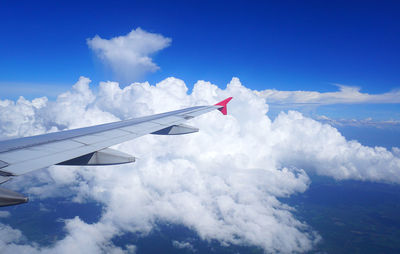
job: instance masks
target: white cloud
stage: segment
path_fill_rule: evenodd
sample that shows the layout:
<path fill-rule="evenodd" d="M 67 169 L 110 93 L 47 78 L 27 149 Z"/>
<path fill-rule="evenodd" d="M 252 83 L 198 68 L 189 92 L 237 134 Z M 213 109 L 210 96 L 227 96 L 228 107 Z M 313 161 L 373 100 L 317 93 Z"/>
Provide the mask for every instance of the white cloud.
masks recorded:
<path fill-rule="evenodd" d="M 369 126 L 367 127 L 384 128 L 399 128 L 400 126 L 400 120 L 384 120 L 378 121 L 371 118 L 361 119 L 347 119 L 343 118 L 339 119 L 333 119 L 328 117 L 324 115 L 316 115 L 315 117 L 318 121 L 322 122 L 327 123 L 333 126 L 349 126 L 360 127 L 364 127 Z"/>
<path fill-rule="evenodd" d="M 333 177 L 337 179 L 352 179 L 400 183 L 400 158 L 383 147 L 370 147 L 364 146 L 356 141 L 346 141 L 344 137 L 334 128 L 329 125 L 320 123 L 304 116 L 297 112 L 293 111 L 286 113 L 281 113 L 274 122 L 272 128 L 276 130 L 275 134 L 279 136 L 278 141 L 274 146 L 281 165 L 292 165 L 314 171 L 321 175 L 325 175 Z"/>
<path fill-rule="evenodd" d="M 65 238 L 57 242 L 53 246 L 47 247 L 42 247 L 35 243 L 27 243 L 20 231 L 3 224 L 0 224 L 0 247 L 1 253 L 7 254 L 22 253 L 32 254 L 39 253 L 43 254 L 58 253 L 62 254 L 77 253 L 111 253 L 115 254 L 130 253 L 134 253 L 134 246 L 130 245 L 125 250 L 115 246 L 110 241 L 111 237 L 117 233 L 115 227 L 101 223 L 89 224 L 85 223 L 77 217 L 65 221 L 65 229 L 68 234 Z"/>
<path fill-rule="evenodd" d="M 0 211 L 0 218 L 6 218 L 10 216 L 10 212 L 6 211 Z"/>
<path fill-rule="evenodd" d="M 87 44 L 104 63 L 110 67 L 118 80 L 126 82 L 131 82 L 143 77 L 146 73 L 158 70 L 159 68 L 152 60 L 151 56 L 157 52 L 169 46 L 171 42 L 171 39 L 158 34 L 147 32 L 139 28 L 137 28 L 124 36 L 120 36 L 109 39 L 103 39 L 97 35 L 91 39 L 87 39 Z"/>
<path fill-rule="evenodd" d="M 174 240 L 172 243 L 175 248 L 182 249 L 186 249 L 192 252 L 196 252 L 195 248 L 193 246 L 190 242 L 186 242 L 182 241 L 182 242 Z"/>
<path fill-rule="evenodd" d="M 327 92 L 323 93 L 314 91 L 281 91 L 274 89 L 269 89 L 257 92 L 258 95 L 266 99 L 268 103 L 281 104 L 316 104 L 320 105 L 337 104 L 345 104 L 368 103 L 400 103 L 400 90 L 396 90 L 381 94 L 374 94 L 362 93 L 359 87 L 348 86 L 337 84 L 339 91 L 335 92 Z"/>
<path fill-rule="evenodd" d="M 400 183 L 400 159 L 398 150 L 389 151 L 383 148 L 363 146 L 355 141 L 348 141 L 332 126 L 318 122 L 293 111 L 282 113 L 273 121 L 266 115 L 268 108 L 264 97 L 245 87 L 235 77 L 224 90 L 204 81 L 197 82 L 190 95 L 183 81 L 175 78 L 169 78 L 153 86 L 147 83 L 135 83 L 122 89 L 114 82 L 102 82 L 96 94 L 89 87 L 90 79 L 80 78 L 71 91 L 60 95 L 56 101 L 0 101 L 0 114 L 11 117 L 0 119 L 0 134 L 4 136 L 12 134 L 27 135 L 30 129 L 41 132 L 64 128 L 72 128 L 166 111 L 194 105 L 212 104 L 229 96 L 234 96 L 228 108 L 229 116 L 223 116 L 217 111 L 193 119 L 190 124 L 200 128 L 200 133 L 183 136 L 145 136 L 115 147 L 141 158 L 134 164 L 111 167 L 52 167 L 8 184 L 15 187 L 24 183 L 36 183 L 36 186 L 29 186 L 26 191 L 35 198 L 44 199 L 46 195 L 73 195 L 73 202 L 83 202 L 93 199 L 104 204 L 104 212 L 96 224 L 86 224 L 78 218 L 66 221 L 67 236 L 49 249 L 27 246 L 12 240 L 1 242 L 5 248 L 30 248 L 44 252 L 49 251 L 66 252 L 90 242 L 89 246 L 84 246 L 86 253 L 133 251 L 136 247 L 126 246 L 122 249 L 113 245 L 110 240 L 114 236 L 127 232 L 149 233 L 158 221 L 181 224 L 197 232 L 201 239 L 215 239 L 224 244 L 241 244 L 258 246 L 269 252 L 301 252 L 310 250 L 320 239 L 319 235 L 302 222 L 298 221 L 292 214 L 293 208 L 281 203 L 278 198 L 305 191 L 310 183 L 307 173 L 311 171 L 339 179 L 354 179 Z M 7 228 L 14 235 L 15 231 Z"/>

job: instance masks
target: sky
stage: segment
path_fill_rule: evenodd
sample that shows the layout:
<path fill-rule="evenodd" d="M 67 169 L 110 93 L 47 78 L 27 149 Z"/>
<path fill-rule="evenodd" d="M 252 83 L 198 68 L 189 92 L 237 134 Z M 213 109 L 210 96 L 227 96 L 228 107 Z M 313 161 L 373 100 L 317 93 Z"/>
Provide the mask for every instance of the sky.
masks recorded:
<path fill-rule="evenodd" d="M 400 181 L 400 131 L 399 49 L 400 41 L 398 7 L 396 2 L 345 1 L 321 2 L 180 1 L 169 2 L 143 1 L 127 1 L 107 2 L 93 1 L 60 3 L 52 1 L 18 2 L 1 2 L 0 16 L 0 138 L 20 137 L 82 127 L 157 113 L 197 105 L 209 105 L 233 95 L 226 117 L 216 111 L 192 120 L 189 124 L 200 128 L 200 133 L 176 137 L 163 137 L 148 135 L 114 147 L 139 158 L 136 163 L 112 167 L 71 167 L 55 166 L 16 178 L 2 186 L 28 195 L 31 201 L 26 206 L 40 203 L 39 213 L 54 215 L 58 223 L 64 223 L 63 234 L 47 245 L 28 240 L 30 231 L 23 227 L 13 226 L 12 221 L 18 220 L 11 209 L 0 213 L 0 250 L 5 253 L 133 253 L 137 251 L 135 244 L 119 245 L 112 240 L 127 233 L 145 236 L 163 222 L 180 225 L 193 230 L 203 241 L 216 241 L 222 246 L 236 245 L 253 246 L 271 253 L 311 252 L 323 239 L 319 233 L 295 215 L 294 210 L 280 199 L 304 193 L 312 182 L 310 175 L 324 176 L 338 181 L 351 180 L 399 185 Z M 82 216 L 59 218 L 46 204 L 63 199 L 56 207 L 64 207 L 62 202 L 81 204 L 95 203 L 100 205 L 99 218 L 89 221 Z M 191 245 L 190 239 L 176 240 L 170 243 L 177 248 Z M 368 140 L 370 134 L 387 136 Z"/>
<path fill-rule="evenodd" d="M 132 30 L 139 27 L 149 32 L 159 34 L 172 40 L 169 46 L 153 55 L 155 63 L 160 67 L 158 71 L 123 81 L 127 86 L 130 82 L 147 80 L 154 83 L 171 76 L 183 79 L 190 87 L 198 80 L 206 80 L 223 87 L 234 77 L 239 77 L 244 84 L 253 89 L 303 90 L 325 92 L 338 90 L 335 84 L 361 87 L 364 93 L 383 93 L 399 88 L 399 68 L 400 20 L 398 16 L 399 4 L 395 1 L 336 1 L 332 2 L 310 1 L 301 2 L 295 1 L 186 1 L 121 1 L 115 2 L 93 1 L 72 1 L 64 2 L 44 1 L 26 2 L 2 1 L 0 32 L 2 36 L 0 47 L 0 83 L 2 87 L 12 84 L 9 90 L 1 88 L 2 96 L 11 95 L 15 97 L 14 89 L 20 86 L 28 86 L 27 97 L 34 90 L 33 86 L 54 96 L 64 87 L 69 87 L 81 76 L 89 77 L 96 82 L 115 79 L 109 69 L 101 64 L 85 42 L 96 35 L 106 39 L 128 34 Z"/>

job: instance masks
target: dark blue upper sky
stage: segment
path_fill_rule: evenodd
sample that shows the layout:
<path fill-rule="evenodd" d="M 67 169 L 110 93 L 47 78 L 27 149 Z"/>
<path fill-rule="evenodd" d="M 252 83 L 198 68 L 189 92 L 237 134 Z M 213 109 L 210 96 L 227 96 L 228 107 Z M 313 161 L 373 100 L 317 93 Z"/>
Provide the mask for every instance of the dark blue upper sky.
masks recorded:
<path fill-rule="evenodd" d="M 162 69 L 146 77 L 152 84 L 170 76 L 181 78 L 190 86 L 200 78 L 224 86 L 234 76 L 238 76 L 246 86 L 255 89 L 275 88 L 282 90 L 306 90 L 329 91 L 336 90 L 332 83 L 361 86 L 364 92 L 375 93 L 385 92 L 400 87 L 400 14 L 400 2 L 396 1 L 210 1 L 164 1 L 65 1 L 3 1 L 0 5 L 0 84 L 33 83 L 54 84 L 54 86 L 70 85 L 76 82 L 79 76 L 84 75 L 96 82 L 113 78 L 97 61 L 86 44 L 86 39 L 98 35 L 106 39 L 125 34 L 138 27 L 150 32 L 159 33 L 172 39 L 172 45 L 158 53 L 154 60 Z"/>

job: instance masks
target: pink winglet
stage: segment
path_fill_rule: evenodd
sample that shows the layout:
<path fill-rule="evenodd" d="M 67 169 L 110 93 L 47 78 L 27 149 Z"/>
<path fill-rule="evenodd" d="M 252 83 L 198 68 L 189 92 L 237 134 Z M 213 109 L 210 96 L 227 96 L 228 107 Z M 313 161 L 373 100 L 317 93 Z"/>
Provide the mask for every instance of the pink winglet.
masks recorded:
<path fill-rule="evenodd" d="M 227 115 L 227 106 L 228 102 L 233 98 L 231 97 L 228 98 L 222 101 L 217 103 L 217 104 L 214 105 L 217 106 L 223 106 L 220 108 L 218 108 L 219 112 L 220 110 L 223 115 Z"/>

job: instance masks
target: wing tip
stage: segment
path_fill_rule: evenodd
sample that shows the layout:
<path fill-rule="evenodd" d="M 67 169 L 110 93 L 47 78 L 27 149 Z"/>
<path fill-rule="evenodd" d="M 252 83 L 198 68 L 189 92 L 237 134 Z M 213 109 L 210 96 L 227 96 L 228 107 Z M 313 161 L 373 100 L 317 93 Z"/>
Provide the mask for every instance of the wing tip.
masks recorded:
<path fill-rule="evenodd" d="M 222 106 L 219 108 L 218 109 L 223 115 L 227 115 L 227 105 L 229 102 L 233 97 L 230 97 L 226 99 L 215 104 L 215 106 Z"/>

